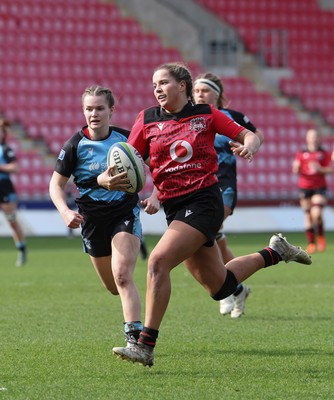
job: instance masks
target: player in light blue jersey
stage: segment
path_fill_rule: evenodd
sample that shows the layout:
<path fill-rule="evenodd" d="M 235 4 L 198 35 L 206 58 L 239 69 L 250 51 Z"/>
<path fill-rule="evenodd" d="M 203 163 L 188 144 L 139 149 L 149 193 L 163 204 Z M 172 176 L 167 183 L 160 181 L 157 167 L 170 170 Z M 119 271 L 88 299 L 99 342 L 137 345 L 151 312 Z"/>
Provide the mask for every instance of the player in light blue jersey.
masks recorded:
<path fill-rule="evenodd" d="M 116 174 L 115 167 L 107 167 L 107 154 L 109 149 L 114 143 L 126 141 L 129 133 L 127 130 L 109 125 L 110 119 L 114 111 L 115 100 L 110 89 L 97 86 L 93 86 L 86 89 L 82 96 L 83 111 L 87 125 L 65 142 L 59 154 L 50 183 L 50 195 L 52 200 L 67 226 L 72 229 L 81 228 L 84 251 L 89 254 L 92 263 L 105 288 L 114 295 L 120 295 L 124 318 L 124 323 L 127 345 L 132 346 L 137 340 L 142 327 L 141 318 L 141 303 L 138 291 L 133 280 L 133 274 L 141 243 L 142 229 L 139 217 L 140 211 L 137 194 L 130 194 L 123 191 L 128 185 L 128 179 L 126 173 Z M 65 187 L 71 175 L 79 193 L 76 203 L 78 211 L 70 208 L 67 203 Z M 157 212 L 160 204 L 152 198 L 147 199 L 145 211 L 151 214 Z"/>
<path fill-rule="evenodd" d="M 224 90 L 221 80 L 215 75 L 211 73 L 205 73 L 198 76 L 194 83 L 194 99 L 196 103 L 205 103 L 212 104 L 232 119 L 257 135 L 262 143 L 264 138 L 262 132 L 254 126 L 247 116 L 240 112 L 226 107 L 227 101 L 223 94 Z M 236 158 L 231 150 L 230 139 L 221 135 L 216 135 L 214 146 L 216 150 L 218 159 L 218 170 L 217 175 L 221 191 L 224 204 L 224 220 L 232 214 L 237 202 L 237 171 Z M 220 311 L 222 315 L 230 314 L 232 318 L 238 318 L 244 313 L 245 303 L 250 291 L 249 287 L 241 282 L 234 294 L 220 301 Z M 234 258 L 232 251 L 228 246 L 226 236 L 223 231 L 223 224 L 217 235 L 217 242 L 225 263 L 226 263 Z"/>

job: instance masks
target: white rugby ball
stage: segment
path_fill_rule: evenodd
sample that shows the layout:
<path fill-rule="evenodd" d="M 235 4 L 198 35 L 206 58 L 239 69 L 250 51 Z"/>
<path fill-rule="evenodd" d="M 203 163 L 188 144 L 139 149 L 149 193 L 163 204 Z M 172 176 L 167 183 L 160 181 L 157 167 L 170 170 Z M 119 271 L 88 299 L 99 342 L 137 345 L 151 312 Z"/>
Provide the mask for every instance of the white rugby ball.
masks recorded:
<path fill-rule="evenodd" d="M 137 193 L 142 189 L 145 184 L 146 178 L 145 164 L 141 156 L 137 150 L 131 145 L 125 142 L 119 142 L 112 145 L 108 151 L 107 160 L 107 166 L 116 166 L 118 173 L 126 172 L 130 182 L 128 187 L 125 191 L 129 193 Z"/>

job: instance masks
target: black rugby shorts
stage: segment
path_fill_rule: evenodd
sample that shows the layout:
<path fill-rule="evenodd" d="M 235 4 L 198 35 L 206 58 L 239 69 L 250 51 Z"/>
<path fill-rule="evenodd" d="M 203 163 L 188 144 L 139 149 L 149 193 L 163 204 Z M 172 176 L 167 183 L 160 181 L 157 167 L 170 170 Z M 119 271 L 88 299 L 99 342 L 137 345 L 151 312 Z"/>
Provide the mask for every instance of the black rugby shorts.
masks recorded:
<path fill-rule="evenodd" d="M 111 241 L 117 232 L 127 232 L 136 236 L 141 240 L 142 236 L 142 228 L 139 216 L 139 207 L 135 207 L 128 215 L 121 218 L 115 217 L 115 219 L 111 219 L 96 223 L 97 222 L 85 221 L 82 225 L 82 237 L 84 249 L 84 252 L 94 257 L 102 257 L 111 255 Z"/>
<path fill-rule="evenodd" d="M 168 225 L 174 220 L 182 221 L 203 233 L 209 241 L 204 244 L 209 247 L 213 246 L 218 231 L 224 219 L 224 206 L 221 194 L 218 185 L 215 185 L 208 188 L 202 189 L 192 193 L 172 199 L 168 200 L 163 204 L 167 222 Z"/>

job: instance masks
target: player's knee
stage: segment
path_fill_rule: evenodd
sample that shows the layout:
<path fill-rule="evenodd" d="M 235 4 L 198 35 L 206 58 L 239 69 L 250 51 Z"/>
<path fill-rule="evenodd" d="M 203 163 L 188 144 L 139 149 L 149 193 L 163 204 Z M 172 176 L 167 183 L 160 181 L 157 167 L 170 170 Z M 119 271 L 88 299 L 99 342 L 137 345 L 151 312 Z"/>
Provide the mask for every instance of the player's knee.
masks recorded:
<path fill-rule="evenodd" d="M 116 284 L 118 288 L 122 288 L 122 289 L 127 287 L 133 283 L 133 280 L 131 272 L 130 273 L 129 268 L 123 268 L 114 273 L 114 279 Z"/>
<path fill-rule="evenodd" d="M 6 213 L 5 212 L 5 216 L 7 220 L 9 223 L 14 222 L 17 220 L 17 216 L 15 210 L 14 212 Z"/>
<path fill-rule="evenodd" d="M 235 292 L 237 288 L 238 284 L 238 282 L 233 272 L 227 269 L 227 273 L 225 281 L 221 288 L 216 294 L 212 296 L 213 299 L 217 301 L 221 300 L 229 296 Z"/>
<path fill-rule="evenodd" d="M 167 265 L 166 264 L 166 257 L 162 254 L 153 251 L 150 255 L 149 257 L 148 264 L 148 278 L 154 281 L 155 280 L 159 280 L 164 274 L 169 273 L 169 269 Z"/>
<path fill-rule="evenodd" d="M 316 208 L 323 209 L 324 208 L 324 204 L 320 203 L 312 203 L 312 208 Z"/>

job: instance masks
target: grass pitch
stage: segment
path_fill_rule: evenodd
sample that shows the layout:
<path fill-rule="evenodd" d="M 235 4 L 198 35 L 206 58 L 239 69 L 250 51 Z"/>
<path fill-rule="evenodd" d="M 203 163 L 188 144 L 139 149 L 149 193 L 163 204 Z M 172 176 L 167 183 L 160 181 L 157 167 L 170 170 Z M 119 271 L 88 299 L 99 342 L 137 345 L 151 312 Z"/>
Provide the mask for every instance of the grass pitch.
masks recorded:
<path fill-rule="evenodd" d="M 270 399 L 332 399 L 334 395 L 334 322 L 333 315 L 334 293 L 334 233 L 329 233 L 327 251 L 313 256 L 313 266 L 304 266 L 294 263 L 278 265 L 259 272 L 246 281 L 252 289 L 246 307 L 246 315 L 236 320 L 219 315 L 219 307 L 194 280 L 181 265 L 172 272 L 172 298 L 161 328 L 155 355 L 155 364 L 151 369 L 119 360 L 112 355 L 111 348 L 123 344 L 123 321 L 119 297 L 110 296 L 99 282 L 87 255 L 83 254 L 80 238 L 28 238 L 29 250 L 27 265 L 22 268 L 15 267 L 16 251 L 11 239 L 0 238 L 0 400 L 78 400 L 159 399 L 163 400 Z M 232 234 L 227 237 L 236 256 L 259 250 L 267 244 L 270 234 Z M 139 258 L 136 270 L 136 280 L 143 300 L 145 295 L 146 262 Z M 304 234 L 290 233 L 287 238 L 294 243 L 305 246 Z M 147 237 L 147 244 L 151 250 L 158 238 Z"/>

